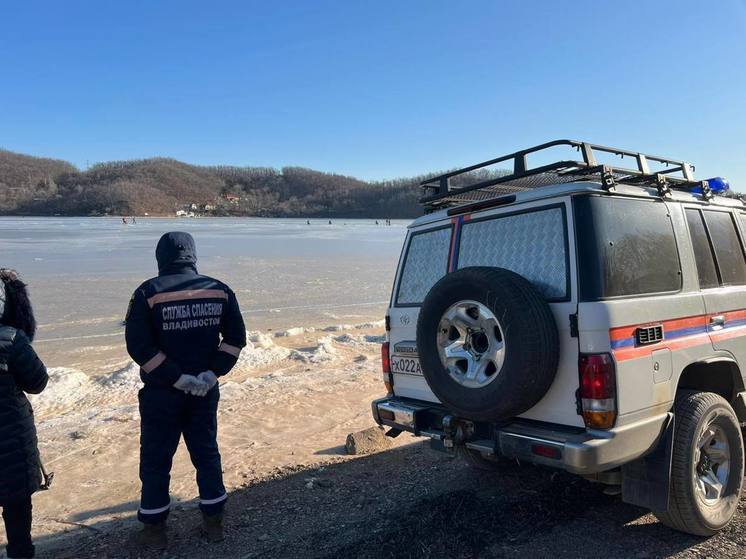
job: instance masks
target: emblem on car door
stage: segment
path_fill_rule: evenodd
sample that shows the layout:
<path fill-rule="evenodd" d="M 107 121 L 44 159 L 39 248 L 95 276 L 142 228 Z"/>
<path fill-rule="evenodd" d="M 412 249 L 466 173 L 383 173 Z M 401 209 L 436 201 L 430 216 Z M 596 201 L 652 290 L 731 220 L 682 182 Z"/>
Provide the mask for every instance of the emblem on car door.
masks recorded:
<path fill-rule="evenodd" d="M 402 325 L 407 325 L 410 323 L 411 319 L 409 315 L 407 314 L 402 314 L 400 317 L 400 321 Z"/>

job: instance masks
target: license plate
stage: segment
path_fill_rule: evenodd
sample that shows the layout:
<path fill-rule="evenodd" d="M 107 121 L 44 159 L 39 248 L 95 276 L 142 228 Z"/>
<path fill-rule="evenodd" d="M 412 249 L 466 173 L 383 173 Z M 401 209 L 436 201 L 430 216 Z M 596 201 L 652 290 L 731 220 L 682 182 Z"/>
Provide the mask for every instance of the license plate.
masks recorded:
<path fill-rule="evenodd" d="M 391 373 L 417 375 L 422 375 L 419 359 L 410 357 L 392 356 L 391 359 Z"/>

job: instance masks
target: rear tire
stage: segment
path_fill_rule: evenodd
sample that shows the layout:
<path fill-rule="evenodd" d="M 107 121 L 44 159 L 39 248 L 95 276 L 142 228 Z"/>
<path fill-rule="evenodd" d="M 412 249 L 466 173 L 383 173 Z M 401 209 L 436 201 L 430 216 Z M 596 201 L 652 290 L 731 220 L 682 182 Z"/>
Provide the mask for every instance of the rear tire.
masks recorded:
<path fill-rule="evenodd" d="M 662 523 L 676 530 L 699 536 L 712 536 L 729 524 L 737 509 L 744 476 L 744 445 L 739 422 L 732 408 L 726 400 L 717 394 L 707 392 L 681 391 L 677 398 L 675 406 L 675 429 L 670 484 L 670 498 L 668 512 L 655 514 Z"/>

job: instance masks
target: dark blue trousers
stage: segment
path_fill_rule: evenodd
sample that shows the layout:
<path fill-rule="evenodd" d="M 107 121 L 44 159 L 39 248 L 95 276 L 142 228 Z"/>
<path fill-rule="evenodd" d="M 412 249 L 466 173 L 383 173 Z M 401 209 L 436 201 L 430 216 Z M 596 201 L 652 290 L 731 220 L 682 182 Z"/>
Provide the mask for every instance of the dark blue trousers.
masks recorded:
<path fill-rule="evenodd" d="M 217 409 L 219 398 L 219 390 L 217 385 L 204 397 L 191 396 L 173 388 L 146 386 L 139 391 L 139 404 L 141 419 L 140 460 L 140 477 L 142 484 L 141 502 L 137 518 L 144 523 L 160 523 L 167 518 L 170 508 L 169 484 L 173 458 L 182 435 L 197 473 L 196 477 L 200 495 L 200 509 L 207 515 L 216 515 L 222 512 L 227 496 L 222 477 L 221 459 L 217 442 Z"/>

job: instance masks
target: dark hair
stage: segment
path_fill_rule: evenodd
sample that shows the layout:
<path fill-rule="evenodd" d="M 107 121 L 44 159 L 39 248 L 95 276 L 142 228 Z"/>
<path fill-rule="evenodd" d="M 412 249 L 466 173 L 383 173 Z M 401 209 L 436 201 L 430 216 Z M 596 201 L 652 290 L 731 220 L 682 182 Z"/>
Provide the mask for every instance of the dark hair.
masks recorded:
<path fill-rule="evenodd" d="M 1 323 L 23 331 L 27 336 L 32 341 L 36 332 L 36 322 L 26 286 L 24 282 L 19 279 L 18 275 L 14 270 L 0 269 L 0 279 L 5 289 L 5 295 L 6 299 L 4 312 L 0 320 Z"/>

